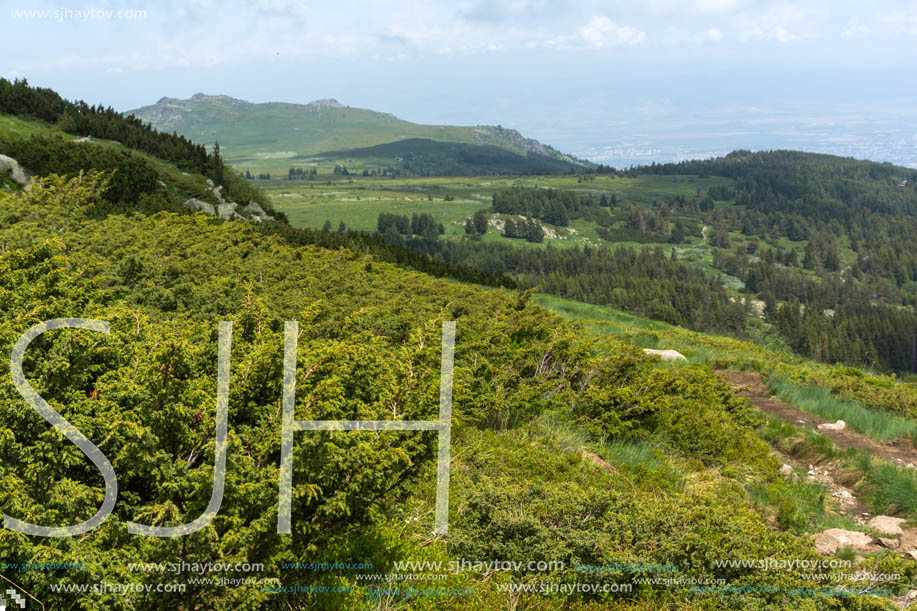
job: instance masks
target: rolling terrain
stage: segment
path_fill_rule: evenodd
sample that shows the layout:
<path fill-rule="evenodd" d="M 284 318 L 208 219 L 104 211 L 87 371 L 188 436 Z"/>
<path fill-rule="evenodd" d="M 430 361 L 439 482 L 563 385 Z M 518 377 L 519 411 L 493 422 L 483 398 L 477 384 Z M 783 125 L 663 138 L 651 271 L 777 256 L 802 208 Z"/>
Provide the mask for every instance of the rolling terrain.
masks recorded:
<path fill-rule="evenodd" d="M 483 250 L 464 267 L 418 252 L 417 233 L 390 239 L 295 217 L 323 201 L 327 218 L 371 229 L 378 212 L 409 217 L 435 213 L 444 230 L 432 243 L 511 248 L 515 254 L 573 253 L 560 279 L 589 288 L 577 265 L 602 267 L 599 227 L 636 238 L 620 248 L 620 279 L 651 271 L 654 282 L 613 287 L 635 296 L 653 286 L 715 288 L 678 247 L 714 262 L 727 248 L 709 243 L 724 237 L 748 255 L 750 238 L 728 214 L 752 203 L 714 197 L 709 224 L 686 205 L 664 217 L 660 203 L 737 190 L 744 176 L 715 176 L 688 169 L 675 174 L 417 179 L 320 175 L 310 180 L 242 182 L 212 153 L 98 111 L 85 117 L 91 141 L 60 119 L 69 109 L 48 93 L 19 91 L 16 105 L 1 94 L 0 145 L 36 165 L 28 188 L 6 175 L 0 183 L 0 345 L 8 354 L 24 330 L 46 319 L 79 316 L 110 322 L 109 334 L 62 329 L 42 335 L 26 353 L 24 375 L 39 394 L 105 452 L 118 476 L 119 498 L 111 516 L 93 532 L 77 537 L 45 538 L 3 530 L 0 574 L 36 607 L 99 609 L 662 609 L 893 609 L 908 604 L 917 590 L 916 482 L 912 468 L 893 459 L 914 454 L 917 388 L 895 375 L 807 359 L 777 340 L 752 342 L 622 312 L 611 307 L 508 286 L 482 268 Z M 4 359 L 0 361 L 2 513 L 38 524 L 70 525 L 93 515 L 106 492 L 96 468 L 21 398 Z M 295 418 L 302 420 L 431 420 L 439 409 L 441 322 L 456 321 L 448 534 L 433 534 L 437 436 L 423 431 L 296 431 L 293 446 L 292 533 L 278 534 L 285 322 L 297 320 Z M 141 537 L 127 531 L 128 522 L 159 526 L 185 525 L 207 512 L 215 477 L 219 321 L 230 322 L 226 499 L 203 529 L 182 537 Z M 288 200 L 292 222 L 216 218 L 180 205 L 197 189 L 204 198 L 212 181 L 241 198 Z M 593 236 L 544 237 L 544 242 L 498 236 L 494 226 L 474 239 L 474 213 L 495 206 L 524 206 L 529 218 L 550 215 L 557 230 L 592 227 Z M 878 171 L 868 187 L 879 213 L 899 219 L 910 194 L 885 201 Z M 861 444 L 848 447 L 812 425 L 842 416 Z M 687 235 L 657 256 L 651 238 L 669 237 L 680 217 Z M 757 406 L 778 399 L 801 423 L 770 417 Z M 169 569 L 210 562 L 251 568 L 224 573 Z M 833 528 L 865 539 L 862 546 L 830 545 Z M 643 352 L 645 348 L 677 349 L 686 360 L 662 361 Z M 757 382 L 750 400 L 736 395 L 728 379 Z M 524 569 L 491 570 L 483 562 L 520 561 Z M 113 192 L 110 183 L 124 169 L 137 177 Z M 880 530 L 875 515 L 902 527 L 899 535 Z M 632 213 L 642 210 L 647 231 L 633 227 Z M 38 561 L 58 564 L 47 570 L 20 569 Z M 781 249 L 807 248 L 810 240 L 790 240 Z M 487 222 L 522 215 L 491 211 Z M 902 450 L 869 453 L 873 442 Z M 530 270 L 512 275 L 521 283 L 535 279 Z M 746 296 L 737 284 L 723 298 Z"/>
<path fill-rule="evenodd" d="M 165 132 L 175 131 L 197 142 L 208 144 L 219 141 L 227 160 L 240 169 L 260 169 L 273 160 L 303 161 L 333 151 L 371 147 L 409 139 L 419 139 L 468 144 L 473 152 L 476 146 L 493 147 L 515 152 L 520 159 L 515 163 L 523 163 L 527 155 L 554 161 L 557 168 L 586 167 L 590 164 L 572 158 L 544 144 L 501 126 L 470 126 L 421 125 L 402 120 L 391 114 L 346 106 L 333 99 L 317 100 L 308 104 L 296 104 L 273 102 L 256 104 L 223 95 L 207 95 L 198 93 L 186 100 L 164 97 L 154 104 L 126 112 Z M 382 156 L 386 164 L 395 163 L 401 151 L 392 151 Z"/>

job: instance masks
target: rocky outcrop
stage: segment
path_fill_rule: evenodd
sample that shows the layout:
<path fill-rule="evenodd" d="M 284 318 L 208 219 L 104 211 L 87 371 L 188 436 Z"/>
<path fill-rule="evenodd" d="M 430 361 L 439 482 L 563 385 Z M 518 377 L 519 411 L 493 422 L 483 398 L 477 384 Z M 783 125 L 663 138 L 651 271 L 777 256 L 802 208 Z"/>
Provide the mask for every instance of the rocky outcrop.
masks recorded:
<path fill-rule="evenodd" d="M 687 361 L 686 357 L 677 351 L 675 350 L 659 350 L 644 348 L 643 351 L 647 354 L 659 356 L 662 360 L 667 361 L 680 360 Z"/>
<path fill-rule="evenodd" d="M 813 535 L 812 535 L 816 551 L 825 555 L 832 555 L 842 548 L 850 548 L 856 551 L 871 551 L 875 547 L 873 537 L 865 533 L 835 528 Z"/>
<path fill-rule="evenodd" d="M 9 173 L 10 178 L 17 183 L 23 186 L 29 185 L 30 181 L 29 176 L 19 163 L 14 159 L 4 155 L 0 155 L 0 174 Z"/>
<path fill-rule="evenodd" d="M 867 526 L 883 534 L 896 536 L 904 533 L 901 524 L 905 522 L 905 519 L 881 515 L 874 517 L 867 522 Z"/>
<path fill-rule="evenodd" d="M 244 208 L 245 212 L 249 215 L 252 220 L 256 222 L 260 222 L 264 220 L 275 220 L 273 216 L 268 214 L 257 202 L 251 202 L 246 206 Z"/>
<path fill-rule="evenodd" d="M 217 212 L 213 205 L 207 202 L 202 201 L 195 198 L 192 198 L 185 201 L 183 205 L 190 209 L 191 211 L 196 212 L 200 211 L 210 216 L 215 216 Z"/>

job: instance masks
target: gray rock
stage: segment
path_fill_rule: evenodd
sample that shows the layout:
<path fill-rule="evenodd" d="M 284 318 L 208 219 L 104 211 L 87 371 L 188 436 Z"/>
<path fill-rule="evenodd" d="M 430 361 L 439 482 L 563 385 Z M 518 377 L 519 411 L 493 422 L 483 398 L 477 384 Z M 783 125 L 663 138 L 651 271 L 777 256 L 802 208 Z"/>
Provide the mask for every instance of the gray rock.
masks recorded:
<path fill-rule="evenodd" d="M 842 420 L 838 420 L 834 423 L 825 423 L 817 425 L 817 429 L 821 431 L 835 431 L 844 430 L 846 426 L 845 422 Z"/>
<path fill-rule="evenodd" d="M 688 360 L 682 354 L 675 350 L 659 350 L 644 348 L 643 351 L 647 354 L 655 355 L 660 356 L 661 359 L 665 361 L 676 360 Z"/>
<path fill-rule="evenodd" d="M 215 216 L 217 214 L 216 210 L 212 204 L 193 198 L 192 198 L 185 201 L 183 205 L 196 212 L 199 211 L 211 216 Z"/>
<path fill-rule="evenodd" d="M 217 215 L 222 219 L 227 220 L 232 219 L 237 217 L 241 218 L 236 211 L 237 204 L 233 203 L 220 203 L 218 207 Z"/>
<path fill-rule="evenodd" d="M 21 185 L 25 186 L 30 183 L 29 176 L 19 163 L 14 159 L 4 155 L 0 155 L 0 173 L 4 173 L 9 172 L 11 179 Z"/>
<path fill-rule="evenodd" d="M 899 548 L 900 544 L 899 540 L 895 539 L 885 538 L 879 538 L 878 540 L 881 545 L 888 549 L 894 550 Z"/>
<path fill-rule="evenodd" d="M 206 182 L 210 188 L 212 188 L 214 187 L 214 183 L 212 179 L 208 178 L 207 177 Z"/>
<path fill-rule="evenodd" d="M 904 531 L 900 526 L 906 519 L 880 515 L 874 517 L 867 522 L 867 526 L 877 531 L 887 535 L 902 535 Z"/>
<path fill-rule="evenodd" d="M 88 143 L 92 142 L 91 136 L 84 136 L 86 137 L 77 138 L 73 140 L 73 142 L 82 143 Z"/>
<path fill-rule="evenodd" d="M 818 534 L 812 535 L 816 551 L 822 554 L 828 555 L 832 555 L 836 553 L 838 549 L 845 547 L 849 547 L 855 550 L 861 550 L 868 549 L 873 542 L 873 538 L 869 535 L 865 533 L 835 528 L 836 529 L 830 529 Z"/>
<path fill-rule="evenodd" d="M 251 202 L 242 209 L 248 214 L 254 222 L 260 222 L 264 220 L 274 220 L 274 216 L 267 214 L 257 202 Z"/>

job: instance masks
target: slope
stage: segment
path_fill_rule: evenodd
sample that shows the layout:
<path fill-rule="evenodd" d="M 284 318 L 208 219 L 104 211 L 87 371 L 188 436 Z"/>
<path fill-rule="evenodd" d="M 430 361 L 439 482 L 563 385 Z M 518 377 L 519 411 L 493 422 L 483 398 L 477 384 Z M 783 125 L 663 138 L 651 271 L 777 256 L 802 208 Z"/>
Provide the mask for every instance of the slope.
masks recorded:
<path fill-rule="evenodd" d="M 207 95 L 199 93 L 186 100 L 164 97 L 155 104 L 128 111 L 157 129 L 169 132 L 175 131 L 197 142 L 208 144 L 219 141 L 228 159 L 241 168 L 256 168 L 259 161 L 313 155 L 328 151 L 365 147 L 410 138 L 425 138 L 435 140 L 497 146 L 523 153 L 530 152 L 579 165 L 588 165 L 573 159 L 538 141 L 524 137 L 516 131 L 498 126 L 476 126 L 470 127 L 417 124 L 402 120 L 391 114 L 346 106 L 332 99 L 318 100 L 305 105 L 275 102 L 253 103 L 223 95 Z"/>

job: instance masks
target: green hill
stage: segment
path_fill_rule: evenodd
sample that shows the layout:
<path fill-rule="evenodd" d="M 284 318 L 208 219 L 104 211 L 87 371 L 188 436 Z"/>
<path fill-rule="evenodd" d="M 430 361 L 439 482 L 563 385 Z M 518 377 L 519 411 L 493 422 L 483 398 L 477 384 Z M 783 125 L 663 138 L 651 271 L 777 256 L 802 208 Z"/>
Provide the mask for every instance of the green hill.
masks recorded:
<path fill-rule="evenodd" d="M 128 111 L 126 115 L 134 115 L 158 129 L 167 132 L 175 131 L 197 142 L 207 144 L 219 141 L 227 159 L 241 168 L 262 169 L 266 161 L 315 155 L 323 152 L 367 147 L 409 138 L 422 138 L 444 142 L 457 142 L 495 146 L 525 154 L 532 153 L 582 166 L 587 165 L 535 140 L 523 137 L 518 131 L 497 126 L 467 126 L 421 125 L 402 120 L 391 114 L 346 106 L 332 99 L 315 101 L 305 105 L 275 102 L 253 103 L 223 95 L 207 95 L 199 93 L 186 100 L 164 97 L 155 104 Z"/>
<path fill-rule="evenodd" d="M 334 160 L 353 168 L 362 168 L 367 175 L 375 168 L 386 166 L 410 175 L 423 176 L 524 175 L 570 173 L 583 168 L 576 164 L 533 151 L 523 153 L 492 145 L 481 145 L 456 142 L 440 142 L 423 138 L 408 138 L 403 140 L 368 147 L 339 151 L 330 151 L 320 155 L 320 161 Z"/>
<path fill-rule="evenodd" d="M 893 378 L 813 363 L 738 340 L 707 336 L 597 307 L 447 280 L 416 271 L 423 261 L 433 273 L 445 272 L 406 248 L 358 233 L 299 230 L 281 222 L 245 222 L 136 206 L 133 195 L 171 201 L 158 182 L 182 177 L 204 189 L 206 176 L 176 167 L 180 161 L 219 177 L 219 157 L 97 110 L 80 117 L 85 128 L 119 141 L 73 143 L 73 134 L 34 118 L 0 116 L 10 148 L 49 173 L 25 189 L 3 182 L 0 191 L 0 351 L 9 356 L 24 331 L 46 320 L 80 317 L 109 322 L 108 333 L 62 328 L 38 336 L 25 352 L 22 373 L 35 392 L 99 448 L 117 475 L 118 501 L 102 525 L 79 537 L 39 537 L 2 529 L 0 576 L 29 597 L 27 608 L 112 610 L 207 609 L 641 609 L 888 609 L 895 594 L 903 599 L 917 572 L 905 549 L 838 550 L 856 565 L 823 565 L 808 535 L 830 527 L 862 529 L 818 482 L 785 477 L 777 470 L 784 461 L 763 439 L 804 435 L 786 423 L 780 428 L 731 392 L 712 367 L 748 368 L 785 377 L 785 384 L 814 384 L 876 409 L 859 411 L 881 424 L 888 414 L 913 415 L 915 390 Z M 98 469 L 24 400 L 9 357 L 0 360 L 0 508 L 5 515 L 39 525 L 67 526 L 89 519 L 107 493 Z M 295 420 L 432 420 L 440 411 L 441 323 L 456 322 L 448 534 L 432 535 L 439 436 L 430 431 L 298 431 L 293 435 L 291 533 L 278 534 L 286 321 L 297 321 Z M 913 472 L 859 456 L 845 477 L 860 484 L 870 512 L 917 518 Z M 220 508 L 203 528 L 181 537 L 148 537 L 131 534 L 128 524 L 176 527 L 208 514 L 214 479 L 219 344 L 229 349 L 225 487 Z M 800 460 L 818 461 L 835 450 L 823 440 L 785 448 Z M 664 363 L 639 348 L 676 345 L 691 360 Z M 66 124 L 67 105 L 35 104 L 34 112 Z M 231 342 L 219 342 L 221 321 L 232 323 Z M 110 191 L 122 165 L 132 178 Z M 760 570 L 761 560 L 783 561 L 781 570 Z M 515 562 L 519 568 L 492 570 L 493 562 Z M 163 150 L 173 161 L 137 150 Z M 525 196 L 516 203 L 533 206 L 542 200 Z"/>

